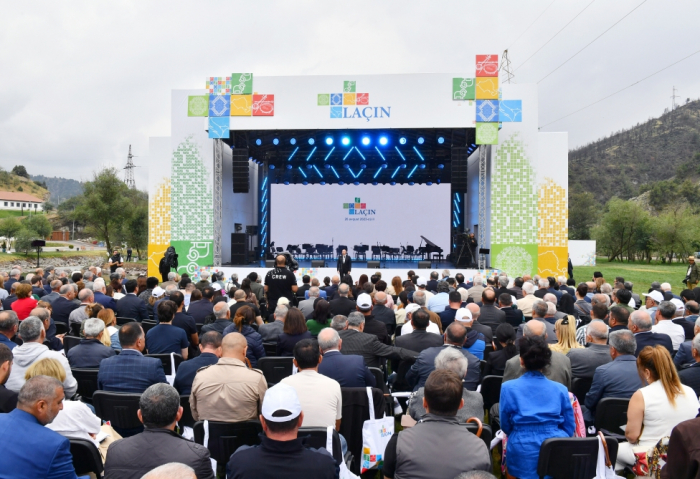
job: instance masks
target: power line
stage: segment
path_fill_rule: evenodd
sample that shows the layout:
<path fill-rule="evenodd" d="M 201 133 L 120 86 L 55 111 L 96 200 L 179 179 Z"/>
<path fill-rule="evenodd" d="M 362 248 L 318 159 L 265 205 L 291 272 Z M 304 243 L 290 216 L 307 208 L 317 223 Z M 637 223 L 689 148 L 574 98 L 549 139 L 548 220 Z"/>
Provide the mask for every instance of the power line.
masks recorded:
<path fill-rule="evenodd" d="M 514 70 L 516 70 L 523 66 L 528 61 L 533 57 L 557 36 L 570 24 L 577 18 L 589 7 L 597 0 L 593 0 L 588 4 L 574 17 L 565 25 L 554 35 L 521 64 Z"/>
<path fill-rule="evenodd" d="M 539 19 L 556 1 L 557 0 L 553 0 L 542 12 L 518 37 L 512 42 L 511 41 L 511 46 L 525 34 Z"/>
<path fill-rule="evenodd" d="M 643 0 L 642 2 L 626 14 L 611 26 L 595 38 L 557 67 L 538 81 L 537 84 L 538 84 L 555 72 L 588 47 L 613 28 L 645 3 L 649 0 Z"/>
<path fill-rule="evenodd" d="M 540 127 L 538 129 L 544 128 L 550 125 L 575 114 L 592 106 L 603 101 L 648 79 L 670 68 L 699 53 L 700 53 L 700 50 L 698 50 L 693 53 L 641 79 L 611 94 L 575 111 L 559 118 Z"/>

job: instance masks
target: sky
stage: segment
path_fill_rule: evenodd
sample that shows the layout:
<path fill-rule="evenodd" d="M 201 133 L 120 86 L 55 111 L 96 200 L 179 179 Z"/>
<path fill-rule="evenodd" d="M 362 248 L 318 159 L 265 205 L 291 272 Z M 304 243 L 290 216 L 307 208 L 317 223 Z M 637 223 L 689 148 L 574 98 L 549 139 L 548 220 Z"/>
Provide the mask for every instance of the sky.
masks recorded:
<path fill-rule="evenodd" d="M 501 53 L 508 48 L 517 83 L 539 83 L 540 131 L 568 131 L 571 149 L 664 113 L 671 105 L 672 87 L 677 87 L 678 102 L 700 98 L 700 53 L 610 98 L 555 123 L 560 118 L 628 86 L 698 50 L 697 32 L 700 4 L 697 0 L 458 0 L 407 1 L 386 0 L 339 2 L 329 0 L 127 1 L 14 2 L 1 0 L 0 36 L 0 165 L 7 170 L 20 163 L 32 174 L 89 180 L 95 171 L 108 165 L 123 169 L 130 144 L 135 156 L 137 187 L 147 188 L 148 137 L 170 135 L 170 90 L 198 88 L 208 76 L 225 75 L 233 71 L 251 71 L 258 75 L 373 74 L 440 72 L 459 72 L 462 65 L 473 65 L 475 53 Z M 613 27 L 567 63 L 560 66 L 608 28 Z"/>

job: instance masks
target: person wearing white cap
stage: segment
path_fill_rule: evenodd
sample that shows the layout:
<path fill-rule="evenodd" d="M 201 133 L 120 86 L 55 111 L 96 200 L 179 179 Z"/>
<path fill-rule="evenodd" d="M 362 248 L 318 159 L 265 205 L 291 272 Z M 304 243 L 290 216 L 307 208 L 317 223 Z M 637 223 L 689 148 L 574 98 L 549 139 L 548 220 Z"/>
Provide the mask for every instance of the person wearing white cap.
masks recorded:
<path fill-rule="evenodd" d="M 473 318 L 470 309 L 464 308 L 460 308 L 455 315 L 455 322 L 464 326 L 467 330 L 467 334 L 463 348 L 467 350 L 480 360 L 484 360 L 484 352 L 486 343 L 486 339 L 484 335 L 478 331 L 472 328 L 473 322 Z"/>
<path fill-rule="evenodd" d="M 431 322 L 429 313 L 414 303 L 407 305 L 407 322 L 402 328 L 402 334 L 395 339 L 396 346 L 415 351 L 420 352 L 430 347 L 442 346 L 443 341 L 436 324 Z M 398 371 L 398 367 L 392 369 Z"/>
<path fill-rule="evenodd" d="M 664 294 L 657 290 L 653 290 L 647 294 L 642 294 L 645 298 L 645 309 L 652 319 L 654 318 L 657 309 L 659 304 L 664 300 Z"/>
<path fill-rule="evenodd" d="M 404 308 L 406 313 L 406 321 L 401 328 L 401 337 L 412 333 L 416 329 L 412 321 L 412 317 L 413 313 L 417 311 L 422 309 L 421 306 L 415 303 L 410 303 Z M 440 335 L 440 331 L 437 324 L 429 321 L 429 324 L 425 330 L 428 333 L 432 333 Z"/>
<path fill-rule="evenodd" d="M 375 319 L 372 314 L 373 306 L 373 301 L 370 295 L 366 293 L 363 293 L 358 296 L 356 304 L 356 309 L 365 317 L 364 332 L 368 334 L 373 334 L 383 343 L 389 345 L 391 344 L 391 338 L 388 333 L 385 323 Z"/>
<path fill-rule="evenodd" d="M 304 422 L 304 416 L 297 392 L 292 386 L 280 382 L 267 391 L 262 406 L 262 413 L 259 417 L 264 433 L 260 446 L 241 446 L 231 456 L 226 468 L 227 472 L 226 477 L 241 479 L 256 479 L 264 477 L 274 477 L 284 479 L 303 479 L 312 478 L 329 479 L 337 477 L 335 460 L 326 449 L 310 449 L 304 446 L 302 437 L 298 437 L 298 431 Z"/>
<path fill-rule="evenodd" d="M 680 346 L 685 340 L 685 332 L 682 326 L 681 326 L 672 322 L 676 314 L 677 306 L 673 301 L 662 301 L 657 308 L 655 316 L 656 324 L 651 328 L 652 332 L 662 334 L 667 334 L 671 339 L 673 346 L 673 350 L 677 351 Z M 681 303 L 681 307 L 683 307 L 682 302 Z"/>

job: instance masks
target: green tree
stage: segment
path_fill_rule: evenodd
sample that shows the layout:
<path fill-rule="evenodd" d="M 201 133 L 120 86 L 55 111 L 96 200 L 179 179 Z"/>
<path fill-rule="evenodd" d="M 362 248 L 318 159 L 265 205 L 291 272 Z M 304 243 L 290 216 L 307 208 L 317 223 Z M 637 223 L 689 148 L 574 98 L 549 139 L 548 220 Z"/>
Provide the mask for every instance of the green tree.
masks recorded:
<path fill-rule="evenodd" d="M 648 228 L 649 214 L 637 203 L 613 197 L 605 206 L 605 211 L 598 226 L 592 229 L 592 238 L 596 240 L 598 249 L 606 254 L 609 261 L 620 260 L 625 256 L 629 259 L 637 254 L 637 245 L 641 232 Z"/>
<path fill-rule="evenodd" d="M 15 241 L 15 252 L 22 252 L 26 254 L 33 250 L 31 244 L 33 240 L 37 239 L 35 233 L 23 227 L 22 227 L 17 234 Z"/>
<path fill-rule="evenodd" d="M 82 200 L 78 202 L 74 212 L 75 218 L 83 222 L 97 237 L 105 242 L 108 250 L 112 251 L 112 241 L 118 234 L 123 222 L 130 214 L 131 204 L 129 200 L 129 189 L 119 177 L 116 168 L 106 168 L 94 174 L 93 180 L 85 183 L 83 191 Z"/>
<path fill-rule="evenodd" d="M 12 170 L 11 172 L 15 175 L 23 177 L 29 179 L 30 177 L 25 167 L 21 165 L 16 165 Z"/>
<path fill-rule="evenodd" d="M 669 208 L 657 216 L 653 221 L 653 243 L 655 248 L 661 257 L 670 262 L 676 257 L 686 257 L 694 252 L 695 242 L 700 228 L 698 226 L 698 216 L 693 214 L 690 207 L 684 205 L 679 208 Z"/>
<path fill-rule="evenodd" d="M 26 218 L 23 222 L 23 227 L 34 234 L 38 239 L 44 239 L 50 236 L 53 230 L 52 226 L 48 219 L 43 215 L 33 215 Z"/>
<path fill-rule="evenodd" d="M 43 205 L 43 210 L 45 213 L 49 213 L 53 211 L 55 208 L 55 207 L 51 202 L 47 201 L 45 201 Z"/>
<path fill-rule="evenodd" d="M 13 217 L 9 217 L 0 221 L 0 236 L 4 236 L 7 242 L 7 249 L 9 250 L 12 243 L 12 239 L 14 239 L 22 228 L 22 225 L 19 220 Z"/>
<path fill-rule="evenodd" d="M 589 192 L 572 193 L 569 199 L 569 239 L 578 240 L 590 240 L 590 229 L 595 225 L 597 218 L 598 205 L 593 194 Z"/>

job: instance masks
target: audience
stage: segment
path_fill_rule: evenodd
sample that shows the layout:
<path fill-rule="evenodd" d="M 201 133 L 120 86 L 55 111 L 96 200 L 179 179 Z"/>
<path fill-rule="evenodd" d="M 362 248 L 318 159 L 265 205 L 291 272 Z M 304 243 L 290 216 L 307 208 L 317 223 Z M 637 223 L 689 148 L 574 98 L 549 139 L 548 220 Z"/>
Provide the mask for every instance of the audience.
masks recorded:
<path fill-rule="evenodd" d="M 116 318 L 112 310 L 101 308 L 101 305 L 95 303 L 89 306 L 92 314 L 95 314 L 96 307 L 99 306 L 101 309 L 97 312 L 95 317 L 103 321 L 105 325 L 105 334 L 102 334 L 101 341 L 105 346 L 109 346 L 116 350 L 121 350 L 121 345 L 119 341 L 119 330 L 116 326 Z"/>
<path fill-rule="evenodd" d="M 341 387 L 376 387 L 376 381 L 374 376 L 365 365 L 362 356 L 345 354 L 341 354 L 342 340 L 337 331 L 332 328 L 325 328 L 318 334 L 318 343 L 320 351 L 323 356 L 323 361 L 319 363 L 318 372 L 338 382 Z"/>
<path fill-rule="evenodd" d="M 657 308 L 655 316 L 655 323 L 651 329 L 653 333 L 668 335 L 671 340 L 673 350 L 677 351 L 680 346 L 685 340 L 685 332 L 682 326 L 674 323 L 672 319 L 676 316 L 677 306 L 671 301 L 662 301 Z"/>
<path fill-rule="evenodd" d="M 409 360 L 413 359 L 417 356 L 416 352 L 393 346 L 388 346 L 380 342 L 376 335 L 370 334 L 364 332 L 366 316 L 357 311 L 351 313 L 347 319 L 347 327 L 338 333 L 344 344 L 341 354 L 358 355 L 363 356 L 366 367 L 381 367 L 383 362 L 380 358 L 400 360 Z M 289 310 L 291 315 L 293 310 Z"/>
<path fill-rule="evenodd" d="M 542 336 L 527 334 L 518 341 L 520 352 L 518 358 L 524 373 L 518 378 L 502 384 L 500 400 L 500 422 L 502 431 L 508 435 L 507 454 L 507 473 L 521 479 L 538 478 L 537 467 L 541 443 L 548 438 L 573 436 L 575 426 L 574 415 L 566 387 L 548 379 L 542 372 L 550 365 L 553 354 Z"/>
<path fill-rule="evenodd" d="M 325 299 L 319 299 L 315 304 L 313 311 L 307 318 L 306 324 L 309 332 L 315 337 L 317 336 L 321 329 L 325 328 L 329 320 L 332 320 L 332 316 L 330 312 L 330 305 Z"/>
<path fill-rule="evenodd" d="M 576 319 L 572 316 L 565 316 L 564 318 L 556 320 L 555 325 L 555 331 L 558 343 L 550 345 L 550 349 L 554 352 L 560 353 L 566 355 L 573 349 L 581 348 L 584 347 L 576 341 Z"/>
<path fill-rule="evenodd" d="M 696 396 L 700 394 L 700 333 L 692 340 L 692 345 L 691 352 L 694 363 L 684 369 L 682 369 L 678 372 L 681 383 L 692 388 L 695 392 Z"/>
<path fill-rule="evenodd" d="M 302 339 L 310 339 L 312 336 L 307 327 L 303 312 L 296 308 L 290 308 L 287 313 L 283 328 L 283 332 L 278 335 L 277 345 L 276 350 L 277 356 L 283 356 L 288 357 L 292 356 L 295 344 Z"/>
<path fill-rule="evenodd" d="M 676 367 L 679 372 L 683 367 L 687 367 L 695 363 L 692 354 L 692 340 L 689 340 L 682 343 L 673 359 Z M 693 337 L 700 333 L 700 318 L 697 318 L 694 322 Z M 0 319 L 0 326 L 2 323 Z M 2 333 L 1 329 L 0 333 Z"/>
<path fill-rule="evenodd" d="M 159 319 L 159 324 L 151 328 L 146 335 L 146 346 L 150 354 L 168 354 L 173 353 L 182 355 L 183 359 L 188 359 L 188 353 L 189 343 L 187 335 L 183 329 L 172 325 L 177 309 L 176 305 L 173 301 L 167 300 L 160 303 L 157 308 Z"/>
<path fill-rule="evenodd" d="M 486 361 L 487 363 L 484 371 L 484 375 L 492 375 L 503 376 L 507 361 L 518 354 L 517 349 L 515 345 L 516 335 L 514 328 L 509 323 L 505 323 L 498 326 L 496 330 L 496 340 L 499 346 L 487 356 Z"/>
<path fill-rule="evenodd" d="M 16 288 L 15 292 L 17 299 L 11 304 L 11 308 L 17 315 L 20 321 L 25 319 L 30 315 L 30 311 L 36 307 L 38 301 L 32 297 L 32 286 L 29 284 L 19 283 Z"/>
<path fill-rule="evenodd" d="M 262 338 L 263 342 L 271 342 L 275 343 L 278 341 L 279 335 L 283 333 L 284 325 L 289 309 L 287 305 L 282 304 L 279 300 L 273 315 L 273 321 L 260 325 L 258 331 Z"/>
<path fill-rule="evenodd" d="M 145 301 L 136 295 L 137 281 L 132 279 L 127 281 L 124 286 L 126 291 L 126 295 L 117 301 L 114 311 L 117 317 L 121 317 L 130 318 L 140 322 L 149 319 L 149 315 Z"/>
<path fill-rule="evenodd" d="M 0 413 L 8 413 L 15 409 L 17 402 L 17 393 L 6 388 L 5 385 L 9 377 L 12 366 L 13 358 L 12 350 L 4 344 L 0 344 Z"/>
<path fill-rule="evenodd" d="M 258 417 L 263 398 L 267 389 L 267 382 L 261 371 L 257 369 L 249 369 L 246 354 L 248 344 L 245 337 L 241 333 L 233 332 L 224 336 L 221 345 L 221 356 L 217 363 L 203 368 L 197 371 L 192 384 L 190 398 L 190 406 L 194 420 L 204 420 L 230 422 L 236 422 L 252 420 Z"/>
<path fill-rule="evenodd" d="M 666 348 L 672 357 L 674 353 L 672 340 L 667 334 L 657 333 L 652 331 L 652 320 L 648 311 L 637 310 L 630 315 L 630 320 L 629 329 L 634 333 L 637 346 L 636 356 L 638 356 L 642 349 L 647 346 L 652 346 L 660 345 Z"/>
<path fill-rule="evenodd" d="M 256 367 L 258 360 L 266 355 L 261 335 L 250 325 L 255 324 L 255 314 L 252 308 L 248 306 L 245 306 L 237 309 L 232 324 L 226 327 L 222 333 L 224 337 L 229 334 L 235 332 L 241 333 L 245 338 L 248 344 L 247 353 L 247 357 L 252 367 Z"/>
<path fill-rule="evenodd" d="M 3 344 L 11 350 L 15 348 L 18 344 L 10 340 L 18 334 L 19 322 L 17 315 L 14 311 L 0 311 L 0 344 Z"/>
<path fill-rule="evenodd" d="M 586 330 L 586 348 L 581 348 L 580 346 L 570 349 L 566 355 L 570 360 L 572 375 L 573 378 L 593 378 L 595 372 L 598 367 L 611 361 L 610 350 L 608 343 L 608 328 L 603 321 L 597 320 L 593 320 L 588 326 Z"/>
<path fill-rule="evenodd" d="M 108 358 L 116 355 L 114 349 L 106 346 L 100 341 L 105 332 L 105 326 L 102 320 L 94 318 L 89 318 L 83 324 L 83 333 L 85 338 L 81 339 L 80 343 L 69 350 L 66 355 L 69 363 L 72 368 L 98 368 L 102 359 Z"/>
<path fill-rule="evenodd" d="M 185 439 L 175 432 L 175 428 L 183 413 L 178 392 L 169 384 L 154 384 L 144 391 L 139 401 L 138 419 L 144 424 L 144 431 L 137 435 L 119 440 L 110 445 L 104 467 L 106 479 L 128 479 L 142 477 L 158 466 L 173 462 L 189 465 L 194 470 L 198 479 L 214 479 L 215 475 L 213 470 L 209 452 L 205 447 Z"/>
<path fill-rule="evenodd" d="M 200 355 L 190 360 L 182 362 L 178 367 L 173 385 L 181 395 L 190 395 L 193 380 L 199 369 L 212 365 L 217 363 L 222 354 L 222 335 L 216 331 L 210 331 L 203 334 L 200 339 Z M 228 313 L 228 306 L 224 303 L 226 312 Z"/>
<path fill-rule="evenodd" d="M 356 310 L 356 302 L 349 298 L 350 290 L 350 286 L 347 284 L 339 284 L 336 297 L 330 301 L 331 313 L 335 316 L 339 315 L 348 316 L 351 312 Z"/>

